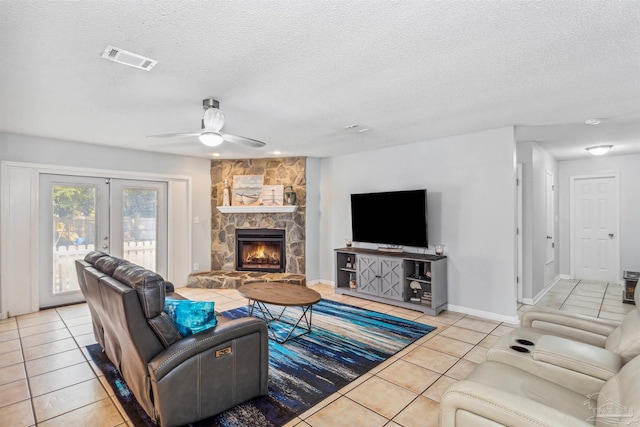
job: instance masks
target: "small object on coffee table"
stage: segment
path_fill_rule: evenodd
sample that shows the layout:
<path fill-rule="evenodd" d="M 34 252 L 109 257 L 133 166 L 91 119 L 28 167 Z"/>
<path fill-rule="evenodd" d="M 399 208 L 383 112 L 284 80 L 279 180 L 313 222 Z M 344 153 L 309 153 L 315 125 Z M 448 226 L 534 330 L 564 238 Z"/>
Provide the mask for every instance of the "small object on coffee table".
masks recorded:
<path fill-rule="evenodd" d="M 260 317 L 266 322 L 272 339 L 281 344 L 286 342 L 291 339 L 296 338 L 311 332 L 311 325 L 313 309 L 313 305 L 320 301 L 321 295 L 316 291 L 303 286 L 276 282 L 258 282 L 254 283 L 246 284 L 238 288 L 238 292 L 249 300 L 248 305 L 248 316 L 260 313 Z M 301 307 L 302 313 L 295 324 L 287 322 L 281 319 L 287 308 L 294 306 Z M 270 324 L 275 321 L 288 324 L 292 326 L 285 338 L 281 340 L 277 336 Z M 283 307 L 282 311 L 276 315 L 268 308 L 266 304 L 274 305 Z M 305 331 L 296 335 L 292 335 L 299 326 Z M 303 319 L 306 326 L 300 325 Z"/>

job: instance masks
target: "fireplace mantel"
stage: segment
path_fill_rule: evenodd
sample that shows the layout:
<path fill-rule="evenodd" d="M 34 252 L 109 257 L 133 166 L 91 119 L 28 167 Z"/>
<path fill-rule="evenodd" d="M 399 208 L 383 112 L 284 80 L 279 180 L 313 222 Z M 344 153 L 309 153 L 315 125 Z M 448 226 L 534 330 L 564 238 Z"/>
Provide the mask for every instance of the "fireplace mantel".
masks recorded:
<path fill-rule="evenodd" d="M 295 211 L 298 205 L 286 205 L 284 206 L 217 206 L 217 208 L 222 214 L 229 213 L 291 213 Z"/>

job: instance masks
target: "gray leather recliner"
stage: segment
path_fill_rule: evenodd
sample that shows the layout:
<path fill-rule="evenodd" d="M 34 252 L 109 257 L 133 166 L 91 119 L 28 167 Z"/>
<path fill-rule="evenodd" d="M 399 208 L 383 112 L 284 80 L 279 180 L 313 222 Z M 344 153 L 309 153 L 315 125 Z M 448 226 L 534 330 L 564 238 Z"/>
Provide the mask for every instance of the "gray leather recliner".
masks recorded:
<path fill-rule="evenodd" d="M 166 291 L 164 279 L 157 274 L 124 260 L 91 252 L 84 260 L 76 263 L 81 287 L 91 311 L 96 337 L 111 361 L 119 371 L 139 403 L 151 418 L 164 427 L 184 425 L 209 417 L 255 397 L 266 394 L 268 378 L 268 337 L 264 321 L 250 317 L 232 320 L 218 314 L 218 326 L 187 337 L 181 336 L 171 318 L 163 310 Z"/>

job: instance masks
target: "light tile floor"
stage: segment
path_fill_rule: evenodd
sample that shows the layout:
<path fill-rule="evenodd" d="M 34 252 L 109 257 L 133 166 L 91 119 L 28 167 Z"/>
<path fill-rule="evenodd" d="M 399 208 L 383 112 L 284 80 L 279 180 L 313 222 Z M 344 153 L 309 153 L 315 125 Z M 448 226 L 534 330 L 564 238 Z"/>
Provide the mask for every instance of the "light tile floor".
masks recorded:
<path fill-rule="evenodd" d="M 499 338 L 512 330 L 514 326 L 453 312 L 444 312 L 435 318 L 418 312 L 356 298 L 334 294 L 332 286 L 314 285 L 323 297 L 431 325 L 438 328 L 290 422 L 287 426 L 314 427 L 333 426 L 418 426 L 425 427 L 438 425 L 439 402 L 443 391 L 451 384 L 465 377 L 476 365 L 484 360 L 487 351 Z M 90 314 L 85 303 L 11 318 L 0 322 L 0 424 L 14 427 L 25 426 L 132 426 L 100 371 L 94 366 L 85 348 L 94 342 Z M 619 285 L 562 280 L 544 296 L 537 305 L 611 319 L 619 319 L 635 306 L 621 303 L 622 289 Z M 235 290 L 210 290 L 181 288 L 178 292 L 191 299 L 216 301 L 216 309 L 222 312 L 247 303 Z M 519 314 L 533 306 L 519 306 Z"/>

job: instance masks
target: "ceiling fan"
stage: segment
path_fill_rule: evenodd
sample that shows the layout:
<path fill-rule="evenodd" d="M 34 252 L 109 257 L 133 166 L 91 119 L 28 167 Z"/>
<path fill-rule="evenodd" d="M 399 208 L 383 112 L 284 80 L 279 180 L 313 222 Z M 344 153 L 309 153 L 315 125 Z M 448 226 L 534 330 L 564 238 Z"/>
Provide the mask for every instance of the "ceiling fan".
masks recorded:
<path fill-rule="evenodd" d="M 219 145 L 224 141 L 256 148 L 262 147 L 266 145 L 264 142 L 244 137 L 220 132 L 225 122 L 225 115 L 219 108 L 219 101 L 209 98 L 203 100 L 203 104 L 204 114 L 201 126 L 202 130 L 199 132 L 152 135 L 148 136 L 154 138 L 198 137 L 201 143 L 209 147 L 215 147 Z"/>

